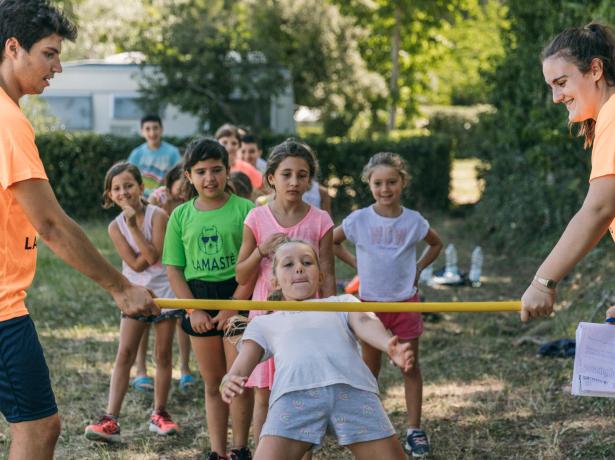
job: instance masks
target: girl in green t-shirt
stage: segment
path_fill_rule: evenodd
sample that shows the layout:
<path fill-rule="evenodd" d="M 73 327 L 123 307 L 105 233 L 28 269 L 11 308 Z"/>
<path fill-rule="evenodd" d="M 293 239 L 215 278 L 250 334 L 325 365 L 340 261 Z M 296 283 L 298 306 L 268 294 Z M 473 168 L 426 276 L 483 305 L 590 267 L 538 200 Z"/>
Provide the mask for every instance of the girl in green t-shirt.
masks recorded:
<path fill-rule="evenodd" d="M 251 286 L 238 285 L 235 279 L 235 268 L 238 252 L 241 245 L 244 218 L 254 205 L 249 201 L 231 193 L 229 186 L 229 158 L 226 149 L 213 139 L 199 139 L 188 146 L 184 159 L 184 173 L 191 186 L 192 198 L 175 209 L 170 218 L 164 243 L 163 262 L 166 266 L 171 287 L 178 298 L 230 299 L 235 298 L 248 299 L 251 294 Z M 222 401 L 219 386 L 228 366 L 236 359 L 237 352 L 233 343 L 223 340 L 224 332 L 228 319 L 237 311 L 193 310 L 184 317 L 182 327 L 189 336 L 205 386 L 205 403 L 211 450 L 208 459 L 226 458 L 227 426 L 230 408 Z M 245 459 L 252 458 L 247 446 L 252 404 L 252 395 L 248 391 L 230 405 L 233 433 L 231 459 Z"/>

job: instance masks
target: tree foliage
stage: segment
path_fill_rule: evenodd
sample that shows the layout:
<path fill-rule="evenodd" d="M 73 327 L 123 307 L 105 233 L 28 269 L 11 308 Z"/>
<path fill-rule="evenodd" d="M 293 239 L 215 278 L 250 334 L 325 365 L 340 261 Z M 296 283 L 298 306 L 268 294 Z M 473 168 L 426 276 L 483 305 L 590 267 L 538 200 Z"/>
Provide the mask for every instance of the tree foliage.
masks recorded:
<path fill-rule="evenodd" d="M 567 27 L 581 26 L 595 18 L 595 14 L 603 9 L 607 2 L 603 0 L 586 0 L 582 1 L 556 0 L 547 3 L 530 0 L 509 1 L 510 34 L 505 35 L 506 56 L 496 70 L 493 81 L 492 102 L 498 111 L 483 120 L 478 138 L 482 143 L 482 156 L 490 166 L 484 173 L 486 187 L 479 208 L 483 228 L 490 229 L 502 244 L 511 246 L 519 242 L 533 239 L 537 234 L 554 237 L 559 235 L 572 215 L 579 207 L 586 192 L 590 153 L 583 150 L 582 141 L 574 138 L 567 125 L 566 109 L 562 106 L 553 104 L 550 92 L 543 79 L 539 57 L 541 50 L 552 37 Z"/>

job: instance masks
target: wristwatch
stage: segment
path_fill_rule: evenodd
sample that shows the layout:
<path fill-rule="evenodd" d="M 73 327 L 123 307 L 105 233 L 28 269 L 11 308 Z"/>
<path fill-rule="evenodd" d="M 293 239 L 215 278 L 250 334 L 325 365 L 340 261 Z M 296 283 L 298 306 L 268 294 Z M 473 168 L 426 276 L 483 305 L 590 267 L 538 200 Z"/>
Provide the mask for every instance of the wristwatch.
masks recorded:
<path fill-rule="evenodd" d="M 557 281 L 540 277 L 537 275 L 534 276 L 534 281 L 550 289 L 555 289 L 557 285 Z"/>

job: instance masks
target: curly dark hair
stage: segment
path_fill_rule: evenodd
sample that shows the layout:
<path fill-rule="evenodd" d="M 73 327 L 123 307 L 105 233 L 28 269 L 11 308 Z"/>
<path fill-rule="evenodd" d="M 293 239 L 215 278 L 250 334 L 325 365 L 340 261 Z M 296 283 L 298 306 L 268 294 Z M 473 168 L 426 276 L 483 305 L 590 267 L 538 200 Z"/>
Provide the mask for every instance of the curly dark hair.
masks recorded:
<path fill-rule="evenodd" d="M 77 36 L 77 28 L 60 10 L 50 4 L 49 0 L 0 0 L 0 47 L 0 63 L 4 58 L 4 46 L 7 40 L 14 37 L 19 41 L 20 46 L 29 52 L 33 45 L 42 39 L 51 35 L 56 34 L 71 41 L 75 40 Z"/>

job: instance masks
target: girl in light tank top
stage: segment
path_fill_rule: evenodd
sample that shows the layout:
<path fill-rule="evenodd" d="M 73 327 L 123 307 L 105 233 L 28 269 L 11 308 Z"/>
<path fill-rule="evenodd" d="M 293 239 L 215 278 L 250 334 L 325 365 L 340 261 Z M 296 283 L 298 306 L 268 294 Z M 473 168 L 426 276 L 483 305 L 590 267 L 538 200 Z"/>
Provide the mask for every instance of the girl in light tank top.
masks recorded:
<path fill-rule="evenodd" d="M 303 198 L 317 172 L 317 162 L 310 147 L 293 139 L 289 139 L 274 148 L 269 156 L 265 176 L 266 180 L 275 193 L 274 199 L 265 205 L 252 209 L 244 222 L 243 238 L 236 269 L 237 282 L 244 284 L 257 277 L 252 300 L 266 300 L 271 290 L 271 259 L 274 248 L 286 237 L 307 241 L 318 253 L 325 279 L 321 286 L 320 295 L 325 296 L 335 295 L 335 281 L 332 236 L 333 222 L 327 213 L 304 202 Z M 253 423 L 255 442 L 257 442 L 266 416 L 274 374 L 273 360 L 271 359 L 257 366 L 246 385 L 255 388 L 255 401 Z M 250 318 L 267 313 L 263 311 L 250 311 Z"/>
<path fill-rule="evenodd" d="M 143 186 L 141 175 L 137 167 L 128 163 L 118 163 L 111 167 L 106 176 L 103 197 L 105 207 L 118 206 L 123 210 L 109 226 L 109 234 L 122 260 L 122 272 L 131 282 L 151 289 L 157 297 L 169 298 L 174 296 L 167 277 L 165 268 L 160 261 L 168 216 L 164 211 L 156 206 L 146 204 L 142 198 Z M 169 435 L 177 433 L 179 427 L 173 421 L 166 408 L 172 375 L 172 345 L 175 320 L 183 311 L 164 309 L 158 317 L 129 317 L 122 314 L 118 350 L 111 378 L 108 405 L 105 415 L 96 423 L 86 426 L 85 436 L 92 441 L 120 442 L 119 412 L 128 387 L 130 370 L 135 360 L 140 340 L 148 325 L 154 323 L 156 332 L 156 373 L 154 389 L 154 408 L 149 421 L 149 430 L 160 435 Z"/>

